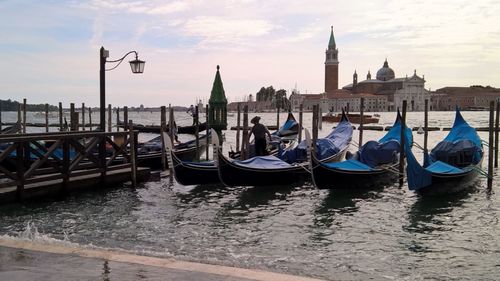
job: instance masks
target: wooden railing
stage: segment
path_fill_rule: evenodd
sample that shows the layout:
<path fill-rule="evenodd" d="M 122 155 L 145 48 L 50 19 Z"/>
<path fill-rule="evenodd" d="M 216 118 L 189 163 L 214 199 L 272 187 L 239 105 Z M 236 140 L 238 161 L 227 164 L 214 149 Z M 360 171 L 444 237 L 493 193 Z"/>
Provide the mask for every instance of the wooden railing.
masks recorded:
<path fill-rule="evenodd" d="M 0 188 L 16 186 L 18 199 L 22 199 L 25 185 L 47 181 L 62 179 L 63 187 L 62 192 L 66 192 L 67 186 L 71 177 L 100 173 L 100 181 L 105 184 L 107 172 L 119 169 L 130 168 L 133 181 L 135 185 L 136 158 L 129 155 L 138 155 L 129 150 L 134 147 L 133 152 L 137 150 L 137 143 L 135 142 L 137 131 L 130 131 L 126 132 L 78 132 L 27 134 L 0 134 Z M 121 156 L 119 161 L 116 159 Z"/>

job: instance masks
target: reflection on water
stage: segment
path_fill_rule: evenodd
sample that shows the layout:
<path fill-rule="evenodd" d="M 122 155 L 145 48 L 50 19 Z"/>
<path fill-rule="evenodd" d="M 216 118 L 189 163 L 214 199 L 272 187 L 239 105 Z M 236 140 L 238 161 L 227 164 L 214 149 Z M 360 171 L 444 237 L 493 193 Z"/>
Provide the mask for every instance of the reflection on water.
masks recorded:
<path fill-rule="evenodd" d="M 102 277 L 103 281 L 110 281 L 110 271 L 111 273 L 110 269 L 109 264 L 107 260 L 104 260 L 103 266 L 103 270 Z"/>
<path fill-rule="evenodd" d="M 364 199 L 372 198 L 377 198 L 379 190 L 380 191 L 384 189 L 381 187 L 374 189 L 355 189 L 351 190 L 347 189 L 333 190 L 323 190 L 326 194 L 325 198 L 321 202 L 315 210 L 315 215 L 314 224 L 321 227 L 331 227 L 334 221 L 336 216 L 344 216 L 359 210 L 359 206 L 355 204 Z"/>

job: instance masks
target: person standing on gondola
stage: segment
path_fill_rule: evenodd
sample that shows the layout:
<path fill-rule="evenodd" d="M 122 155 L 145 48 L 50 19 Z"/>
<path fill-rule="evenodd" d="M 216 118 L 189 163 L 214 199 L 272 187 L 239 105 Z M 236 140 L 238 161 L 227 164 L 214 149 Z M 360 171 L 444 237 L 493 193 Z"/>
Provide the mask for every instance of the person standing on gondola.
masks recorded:
<path fill-rule="evenodd" d="M 270 140 L 271 139 L 271 135 L 269 131 L 266 126 L 260 123 L 259 124 L 260 118 L 259 116 L 255 116 L 255 117 L 251 119 L 251 123 L 255 125 L 251 128 L 251 132 L 249 138 L 252 134 L 254 135 L 255 153 L 256 156 L 263 156 L 268 154 L 267 149 L 266 133 Z"/>

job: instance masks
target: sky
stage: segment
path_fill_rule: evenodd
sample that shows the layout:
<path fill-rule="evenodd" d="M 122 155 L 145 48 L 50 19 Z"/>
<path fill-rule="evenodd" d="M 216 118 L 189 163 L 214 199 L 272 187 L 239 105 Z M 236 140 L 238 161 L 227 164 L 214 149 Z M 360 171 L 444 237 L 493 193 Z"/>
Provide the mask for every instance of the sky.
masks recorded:
<path fill-rule="evenodd" d="M 198 99 L 208 100 L 218 64 L 227 97 L 230 102 L 241 101 L 249 94 L 255 94 L 262 87 L 272 86 L 276 89 L 285 89 L 289 94 L 295 86 L 301 93 L 316 94 L 324 91 L 324 66 L 325 54 L 332 25 L 339 54 L 339 87 L 352 83 L 352 74 L 357 71 L 359 81 L 364 80 L 369 69 L 374 77 L 386 58 L 397 77 L 411 76 L 416 69 L 417 75 L 426 77 L 425 87 L 432 90 L 447 86 L 489 85 L 500 88 L 500 3 L 496 0 L 420 0 L 406 1 L 377 0 L 373 1 L 351 0 L 240 0 L 189 0 L 183 1 L 143 0 L 0 0 L 2 19 L 0 26 L 0 99 L 28 99 L 28 103 L 73 103 L 99 106 L 99 47 L 104 46 L 110 53 L 109 60 L 117 59 L 134 49 L 146 63 L 144 74 L 132 74 L 127 62 L 135 57 L 127 56 L 125 62 L 112 71 L 106 72 L 106 102 L 116 106 L 146 106 L 175 105 L 188 106 Z"/>

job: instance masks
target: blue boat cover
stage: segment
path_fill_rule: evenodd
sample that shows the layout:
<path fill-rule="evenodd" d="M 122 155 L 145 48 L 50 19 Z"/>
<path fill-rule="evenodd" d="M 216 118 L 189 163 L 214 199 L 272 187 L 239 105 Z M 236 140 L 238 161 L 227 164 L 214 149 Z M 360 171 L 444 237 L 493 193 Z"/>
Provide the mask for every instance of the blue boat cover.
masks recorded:
<path fill-rule="evenodd" d="M 431 166 L 426 167 L 427 170 L 433 173 L 448 174 L 457 174 L 464 173 L 464 170 L 461 169 L 446 163 L 438 160 L 430 165 Z"/>
<path fill-rule="evenodd" d="M 401 116 L 398 110 L 396 119 L 391 129 L 378 141 L 369 141 L 361 147 L 358 153 L 358 160 L 371 167 L 375 167 L 382 164 L 393 163 L 397 159 L 397 155 L 400 151 L 401 127 Z M 412 132 L 410 128 L 406 127 L 405 130 L 405 142 L 411 146 L 413 141 Z"/>
<path fill-rule="evenodd" d="M 407 173 L 407 178 L 408 186 L 410 190 L 417 190 L 423 188 L 432 184 L 432 173 L 420 165 L 413 154 L 409 145 L 405 145 L 405 151 L 407 163 L 406 169 Z"/>
<path fill-rule="evenodd" d="M 316 155 L 319 160 L 323 160 L 336 154 L 340 151 L 344 149 L 349 145 L 352 138 L 353 129 L 351 123 L 347 119 L 343 119 L 333 131 L 327 136 L 316 141 Z M 279 154 L 279 158 L 289 163 L 293 163 L 305 161 L 307 160 L 307 147 L 304 139 L 298 146 L 293 149 L 283 151 Z"/>
<path fill-rule="evenodd" d="M 468 165 L 477 164 L 481 161 L 483 154 L 481 141 L 475 129 L 469 126 L 462 116 L 457 108 L 454 124 L 451 130 L 444 140 L 437 145 L 432 151 L 430 155 L 424 152 L 424 167 L 421 166 L 415 158 L 410 148 L 405 145 L 405 150 L 407 157 L 407 171 L 409 190 L 417 190 L 423 188 L 432 184 L 432 173 L 447 174 L 449 175 L 465 173 L 469 170 Z"/>
<path fill-rule="evenodd" d="M 359 151 L 359 160 L 367 165 L 371 167 L 375 167 L 382 164 L 393 163 L 397 159 L 397 155 L 400 149 L 400 145 L 399 141 L 395 140 L 390 140 L 386 142 L 380 143 L 376 141 L 369 141 L 363 145 Z"/>
<path fill-rule="evenodd" d="M 372 167 L 369 166 L 357 160 L 353 159 L 349 159 L 341 162 L 335 162 L 321 163 L 321 165 L 329 168 L 341 170 L 352 171 L 373 171 Z"/>
<path fill-rule="evenodd" d="M 438 160 L 457 166 L 463 167 L 472 164 L 476 164 L 481 161 L 483 154 L 482 143 L 475 129 L 469 126 L 457 109 L 454 124 L 451 130 L 443 141 L 442 141 L 431 151 L 430 156 L 426 164 L 429 165 Z"/>
<path fill-rule="evenodd" d="M 59 148 L 56 148 L 49 157 L 49 159 L 54 159 L 53 155 L 54 156 L 60 159 L 63 159 L 63 150 Z M 70 149 L 69 154 L 70 159 L 74 159 L 76 157 L 77 153 L 74 149 Z M 39 156 L 32 152 L 30 152 L 30 160 L 36 160 L 40 158 Z M 31 149 L 37 151 L 44 156 L 45 152 L 39 149 L 32 146 Z M 17 152 L 15 150 L 8 155 L 13 158 L 17 157 Z M 2 152 L 0 149 L 0 153 Z"/>
<path fill-rule="evenodd" d="M 289 164 L 278 158 L 274 156 L 270 155 L 271 156 L 258 156 L 245 160 L 234 160 L 232 163 L 236 164 L 240 166 L 245 167 L 257 169 L 271 169 L 288 168 L 293 166 Z"/>
<path fill-rule="evenodd" d="M 291 112 L 288 113 L 287 121 L 276 131 L 271 134 L 275 135 L 280 137 L 298 134 L 298 123 L 295 118 Z"/>

